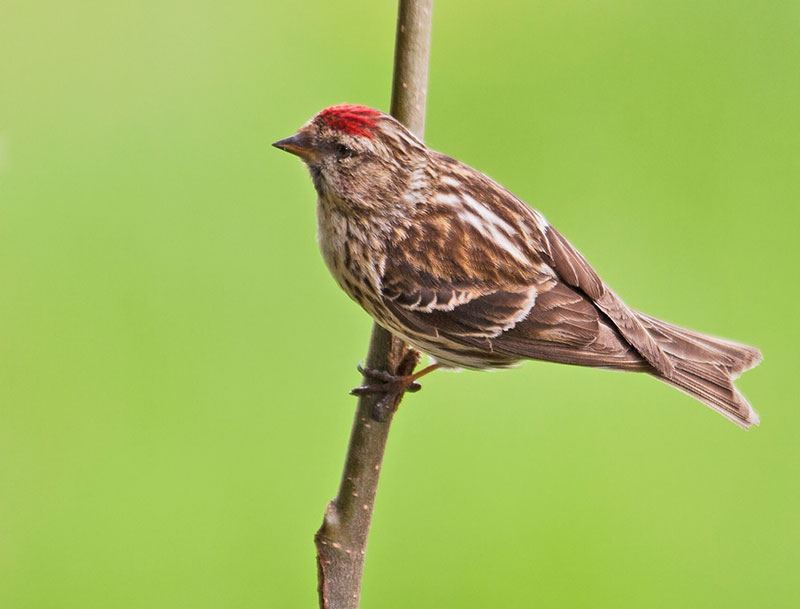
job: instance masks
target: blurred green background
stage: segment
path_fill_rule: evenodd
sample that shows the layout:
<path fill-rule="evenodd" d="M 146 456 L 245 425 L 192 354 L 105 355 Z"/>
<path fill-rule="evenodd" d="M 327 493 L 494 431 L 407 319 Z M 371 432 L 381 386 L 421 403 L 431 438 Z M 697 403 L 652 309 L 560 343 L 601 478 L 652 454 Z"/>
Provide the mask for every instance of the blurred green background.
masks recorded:
<path fill-rule="evenodd" d="M 346 391 L 359 381 L 354 366 L 365 354 L 370 320 L 334 286 L 316 250 L 313 188 L 300 162 L 270 147 L 324 106 L 347 101 L 388 109 L 396 9 L 395 2 L 2 1 L 0 11 L 0 604 L 5 608 L 313 607 L 317 599 L 312 535 L 337 487 L 354 405 Z M 762 426 L 745 433 L 710 410 L 650 378 L 536 363 L 505 373 L 437 373 L 405 401 L 392 429 L 373 526 L 362 600 L 363 608 L 526 607 L 799 607 L 800 538 L 797 272 L 800 177 L 800 5 L 795 1 L 463 2 L 436 0 L 427 135 L 429 144 L 488 173 L 543 212 L 631 305 L 671 321 L 762 347 L 767 361 L 738 383 L 762 415 Z"/>

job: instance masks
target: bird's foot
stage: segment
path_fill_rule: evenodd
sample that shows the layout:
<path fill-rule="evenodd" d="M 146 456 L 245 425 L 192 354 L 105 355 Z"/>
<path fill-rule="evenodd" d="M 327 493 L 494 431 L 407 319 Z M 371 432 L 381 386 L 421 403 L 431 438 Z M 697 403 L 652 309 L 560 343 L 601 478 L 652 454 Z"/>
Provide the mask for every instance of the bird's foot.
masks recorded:
<path fill-rule="evenodd" d="M 362 375 L 368 379 L 376 381 L 354 388 L 350 393 L 357 396 L 376 394 L 382 394 L 374 406 L 372 415 L 374 419 L 383 422 L 389 420 L 396 409 L 400 397 L 407 392 L 416 392 L 421 389 L 421 385 L 415 381 L 414 375 L 395 375 L 388 372 L 366 367 L 359 364 L 357 368 Z"/>
<path fill-rule="evenodd" d="M 415 382 L 415 375 L 395 375 L 388 372 L 363 366 L 360 364 L 356 367 L 360 373 L 366 377 L 380 381 L 379 383 L 365 385 L 355 388 L 350 392 L 354 395 L 362 395 L 372 393 L 386 393 L 415 392 L 421 390 L 421 385 Z"/>
<path fill-rule="evenodd" d="M 367 367 L 361 364 L 357 366 L 358 371 L 367 379 L 374 380 L 378 382 L 365 384 L 353 389 L 350 393 L 357 396 L 373 394 L 383 394 L 373 407 L 372 415 L 375 420 L 384 422 L 391 419 L 403 394 L 407 392 L 415 393 L 421 389 L 421 385 L 415 381 L 422 376 L 436 369 L 438 365 L 429 366 L 421 371 L 411 374 L 421 355 L 415 350 L 411 349 L 406 353 L 398 367 L 399 374 L 395 374 L 382 370 Z"/>

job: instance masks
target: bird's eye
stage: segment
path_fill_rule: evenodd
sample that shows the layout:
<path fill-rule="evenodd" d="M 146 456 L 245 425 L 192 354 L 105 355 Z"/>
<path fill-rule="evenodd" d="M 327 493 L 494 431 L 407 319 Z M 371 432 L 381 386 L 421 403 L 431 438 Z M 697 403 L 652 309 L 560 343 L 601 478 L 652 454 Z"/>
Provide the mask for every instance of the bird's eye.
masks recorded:
<path fill-rule="evenodd" d="M 353 157 L 355 153 L 354 149 L 347 145 L 343 143 L 337 143 L 336 148 L 336 152 L 337 156 L 341 159 L 345 159 Z"/>

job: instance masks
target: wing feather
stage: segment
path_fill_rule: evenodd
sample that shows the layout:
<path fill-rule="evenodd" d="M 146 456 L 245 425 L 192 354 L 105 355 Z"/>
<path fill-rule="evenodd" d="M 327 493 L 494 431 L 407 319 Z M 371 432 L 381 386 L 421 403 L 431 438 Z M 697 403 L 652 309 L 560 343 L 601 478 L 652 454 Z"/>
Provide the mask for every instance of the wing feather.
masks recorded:
<path fill-rule="evenodd" d="M 586 260 L 560 233 L 548 225 L 540 215 L 500 185 L 457 161 L 441 156 L 441 162 L 452 165 L 451 184 L 440 184 L 443 190 L 432 201 L 440 203 L 425 221 L 408 226 L 403 239 L 388 250 L 382 281 L 382 295 L 385 306 L 401 326 L 425 337 L 441 337 L 474 351 L 483 348 L 515 358 L 533 358 L 595 366 L 648 368 L 646 362 L 666 378 L 674 372 L 672 364 L 637 316 L 599 277 Z"/>
<path fill-rule="evenodd" d="M 607 318 L 586 295 L 544 272 L 535 273 L 529 285 L 506 289 L 486 280 L 448 279 L 433 276 L 429 271 L 416 269 L 399 258 L 389 257 L 384 276 L 384 304 L 405 330 L 421 339 L 445 339 L 465 349 L 464 365 L 470 367 L 476 353 L 490 351 L 486 360 L 503 362 L 527 358 L 590 366 L 629 369 L 642 369 L 648 366 L 635 349 L 621 337 Z"/>
<path fill-rule="evenodd" d="M 521 286 L 502 289 L 485 281 L 473 279 L 448 280 L 442 277 L 435 278 L 430 272 L 416 269 L 406 262 L 395 259 L 387 263 L 383 280 L 383 290 L 384 302 L 394 314 L 417 331 L 429 336 L 447 334 L 489 338 L 497 337 L 523 319 L 534 304 L 537 294 L 535 286 Z"/>
<path fill-rule="evenodd" d="M 570 285 L 583 291 L 611 321 L 625 339 L 660 373 L 669 379 L 674 372 L 674 367 L 667 356 L 639 319 L 636 312 L 630 309 L 601 279 L 581 254 L 553 227 L 548 226 L 546 230 L 547 243 L 549 247 L 550 263 L 564 281 Z"/>

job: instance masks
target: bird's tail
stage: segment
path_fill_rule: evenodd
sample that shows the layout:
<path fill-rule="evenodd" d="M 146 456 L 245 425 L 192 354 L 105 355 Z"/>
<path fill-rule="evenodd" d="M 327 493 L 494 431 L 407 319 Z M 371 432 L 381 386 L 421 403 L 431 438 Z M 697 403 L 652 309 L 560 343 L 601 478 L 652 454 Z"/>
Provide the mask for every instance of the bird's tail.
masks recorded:
<path fill-rule="evenodd" d="M 759 423 L 759 417 L 733 383 L 741 373 L 754 367 L 762 360 L 762 354 L 757 348 L 702 334 L 638 313 L 639 319 L 664 352 L 668 355 L 674 367 L 674 372 L 669 378 L 656 374 L 654 376 L 702 402 L 743 428 Z"/>

